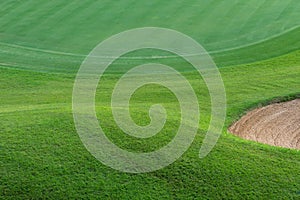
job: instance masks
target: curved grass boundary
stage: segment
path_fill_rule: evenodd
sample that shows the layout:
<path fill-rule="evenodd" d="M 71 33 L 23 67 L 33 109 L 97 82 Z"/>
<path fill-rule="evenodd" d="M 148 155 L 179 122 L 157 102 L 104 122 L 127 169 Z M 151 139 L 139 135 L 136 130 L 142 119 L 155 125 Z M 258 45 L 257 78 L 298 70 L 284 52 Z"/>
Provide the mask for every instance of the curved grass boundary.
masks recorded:
<path fill-rule="evenodd" d="M 0 65 L 5 66 L 7 68 L 17 68 L 21 69 L 53 73 L 68 73 L 75 74 L 84 58 L 84 55 L 75 54 L 44 50 L 38 50 L 33 48 L 21 47 L 14 45 L 7 45 L 2 43 L 0 54 L 0 58 L 3 60 Z M 300 32 L 300 28 L 296 28 L 282 35 L 260 43 L 238 49 L 227 51 L 221 53 L 211 54 L 218 67 L 224 67 L 255 62 L 280 56 L 294 51 L 299 50 L 300 42 L 299 38 Z M 144 58 L 149 58 L 146 62 L 166 60 L 172 63 L 176 63 L 180 62 L 176 56 L 172 55 L 167 55 L 156 58 L 150 57 L 146 55 L 126 58 L 126 56 L 121 58 L 118 65 L 128 65 L 143 62 Z M 134 54 L 130 56 L 135 56 Z"/>
<path fill-rule="evenodd" d="M 257 103 L 252 103 L 252 105 L 248 105 L 248 107 L 235 119 L 228 124 L 230 125 L 226 125 L 227 133 L 235 137 L 236 137 L 237 140 L 246 140 L 240 137 L 236 134 L 230 132 L 229 128 L 244 116 L 248 113 L 256 109 L 264 107 L 270 105 L 278 103 L 288 102 L 300 98 L 300 93 L 294 93 L 285 96 L 281 96 L 265 99 L 267 100 L 260 101 Z M 250 143 L 254 143 L 260 145 L 266 146 L 270 146 L 270 145 L 261 143 L 259 142 L 248 140 L 247 141 Z M 275 148 L 282 148 L 284 147 L 277 146 L 273 146 L 273 145 L 270 147 Z M 293 150 L 298 151 L 300 150 L 290 149 Z"/>
<path fill-rule="evenodd" d="M 272 104 L 286 102 L 294 100 L 300 98 L 300 93 L 293 93 L 285 96 L 281 96 L 269 98 L 266 99 L 255 103 L 253 103 L 247 106 L 243 112 L 239 114 L 237 118 L 233 121 L 232 121 L 228 127 L 230 126 L 238 120 L 247 113 L 258 108 L 261 108 Z"/>

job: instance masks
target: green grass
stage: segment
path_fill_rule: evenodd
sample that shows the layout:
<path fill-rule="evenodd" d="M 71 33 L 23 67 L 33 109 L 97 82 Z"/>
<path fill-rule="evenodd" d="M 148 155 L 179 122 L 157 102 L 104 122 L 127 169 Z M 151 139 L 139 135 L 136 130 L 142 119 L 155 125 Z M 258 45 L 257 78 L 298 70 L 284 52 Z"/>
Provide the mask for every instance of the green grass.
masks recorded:
<path fill-rule="evenodd" d="M 218 66 L 225 66 L 246 63 L 273 57 L 299 49 L 300 43 L 298 35 L 300 30 L 298 21 L 300 5 L 297 0 L 282 1 L 278 0 L 270 1 L 253 0 L 246 2 L 241 2 L 229 0 L 224 1 L 216 0 L 211 1 L 195 0 L 184 1 L 176 0 L 170 3 L 157 0 L 149 2 L 128 0 L 111 2 L 107 0 L 95 1 L 90 0 L 84 1 L 59 1 L 43 2 L 31 0 L 25 1 L 17 1 L 10 0 L 0 3 L 0 61 L 4 66 L 23 68 L 38 71 L 70 73 L 75 73 L 82 61 L 95 45 L 114 34 L 133 28 L 151 26 L 155 26 L 174 29 L 187 34 L 202 44 L 208 51 L 212 52 Z"/>
<path fill-rule="evenodd" d="M 27 1 L 4 1 L 0 3 L 0 179 L 0 199 L 39 199 L 43 198 L 62 199 L 96 198 L 103 199 L 273 199 L 300 199 L 300 151 L 279 148 L 243 140 L 227 133 L 226 128 L 246 111 L 278 97 L 295 98 L 300 92 L 300 57 L 299 28 L 290 29 L 299 25 L 297 20 L 300 16 L 298 1 L 264 1 L 252 0 L 247 2 L 213 0 L 209 2 L 196 0 L 182 1 L 113 1 Z M 201 116 L 200 127 L 194 142 L 187 152 L 176 162 L 161 170 L 145 174 L 129 174 L 116 171 L 100 163 L 85 149 L 76 132 L 72 114 L 72 92 L 75 75 L 85 55 L 99 42 L 115 33 L 140 26 L 159 26 L 176 29 L 193 37 L 210 51 L 214 52 L 213 56 L 219 67 L 225 84 L 228 104 L 226 124 L 222 135 L 213 151 L 205 159 L 199 159 L 199 152 L 210 118 L 210 104 L 207 89 L 202 79 L 182 60 L 178 58 L 146 60 L 168 64 L 179 70 L 188 79 L 195 90 L 199 100 Z M 137 124 L 144 125 L 149 123 L 148 110 L 153 103 L 162 103 L 168 112 L 168 121 L 163 130 L 153 138 L 143 140 L 130 137 L 122 133 L 113 120 L 110 105 L 111 91 L 123 72 L 145 60 L 131 60 L 123 57 L 115 62 L 106 73 L 97 91 L 96 100 L 97 115 L 109 138 L 121 147 L 132 151 L 143 152 L 152 151 L 163 146 L 172 139 L 178 127 L 179 114 L 177 101 L 173 94 L 165 88 L 154 85 L 148 85 L 136 91 L 131 101 L 131 114 Z M 162 51 L 141 51 L 128 54 L 124 57 L 137 56 L 149 56 L 153 54 L 172 55 Z"/>
<path fill-rule="evenodd" d="M 9 198 L 38 198 L 42 197 L 63 198 L 97 197 L 102 198 L 144 198 L 258 198 L 268 194 L 268 198 L 288 198 L 297 197 L 296 193 L 299 189 L 300 167 L 299 152 L 292 150 L 277 148 L 245 141 L 229 135 L 225 131 L 215 148 L 208 157 L 202 160 L 198 158 L 198 153 L 204 134 L 204 130 L 209 118 L 209 109 L 205 107 L 206 92 L 199 92 L 202 117 L 198 136 L 190 149 L 175 163 L 159 171 L 147 174 L 134 175 L 117 172 L 103 165 L 92 157 L 83 146 L 75 130 L 71 110 L 71 94 L 74 77 L 70 75 L 55 75 L 6 69 L 1 69 L 1 94 L 6 94 L 1 100 L 1 144 L 1 189 L 2 197 Z M 299 92 L 299 80 L 300 72 L 299 51 L 284 56 L 259 63 L 223 68 L 221 70 L 228 96 L 228 116 L 227 125 L 235 119 L 249 107 L 267 99 Z M 102 102 L 98 103 L 99 117 L 105 125 L 105 129 L 112 140 L 124 148 L 130 147 L 136 151 L 149 151 L 157 148 L 170 139 L 170 135 L 162 134 L 148 141 L 133 140 L 122 135 L 116 126 L 110 118 L 111 114 L 105 104 L 109 103 L 107 98 L 101 98 Z M 148 101 L 143 100 L 144 92 L 152 91 L 150 87 L 137 92 L 133 99 L 133 111 L 142 114 L 138 117 L 140 121 L 148 119 L 145 113 L 148 104 L 157 101 L 164 100 L 165 89 L 157 88 L 152 92 L 157 95 Z M 117 79 L 116 75 L 107 75 L 104 80 L 109 87 Z M 176 124 L 176 115 L 170 118 L 170 123 L 165 130 L 168 134 L 173 131 L 172 123 Z M 192 85 L 198 85 L 199 79 L 190 72 L 184 74 L 190 78 Z M 176 109 L 176 101 L 172 100 L 167 102 L 172 109 Z M 199 88 L 205 91 L 204 85 L 200 84 Z M 285 61 L 285 65 L 280 64 Z"/>

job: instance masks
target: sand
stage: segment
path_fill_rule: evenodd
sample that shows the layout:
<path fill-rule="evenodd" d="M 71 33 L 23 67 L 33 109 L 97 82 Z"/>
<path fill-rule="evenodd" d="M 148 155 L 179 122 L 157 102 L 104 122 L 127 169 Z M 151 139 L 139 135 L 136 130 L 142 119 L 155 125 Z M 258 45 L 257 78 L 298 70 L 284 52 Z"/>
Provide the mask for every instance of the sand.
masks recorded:
<path fill-rule="evenodd" d="M 300 149 L 300 98 L 292 101 L 282 103 L 278 103 L 267 106 L 266 107 L 258 108 L 248 113 L 235 123 L 229 128 L 229 132 L 230 132 L 240 137 L 248 140 L 252 140 L 258 142 L 271 145 L 295 149 Z"/>

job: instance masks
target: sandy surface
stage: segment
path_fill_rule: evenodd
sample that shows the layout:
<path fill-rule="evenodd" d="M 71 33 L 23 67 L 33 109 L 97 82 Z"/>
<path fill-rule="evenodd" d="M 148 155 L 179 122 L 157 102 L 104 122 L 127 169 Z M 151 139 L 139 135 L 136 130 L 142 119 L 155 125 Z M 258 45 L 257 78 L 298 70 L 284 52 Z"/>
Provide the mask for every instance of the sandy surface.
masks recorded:
<path fill-rule="evenodd" d="M 274 104 L 261 108 L 256 109 L 243 116 L 240 120 L 235 123 L 229 128 L 229 132 L 234 134 L 245 139 L 276 146 L 286 147 L 287 148 L 300 149 L 300 98 L 292 101 L 288 102 Z"/>

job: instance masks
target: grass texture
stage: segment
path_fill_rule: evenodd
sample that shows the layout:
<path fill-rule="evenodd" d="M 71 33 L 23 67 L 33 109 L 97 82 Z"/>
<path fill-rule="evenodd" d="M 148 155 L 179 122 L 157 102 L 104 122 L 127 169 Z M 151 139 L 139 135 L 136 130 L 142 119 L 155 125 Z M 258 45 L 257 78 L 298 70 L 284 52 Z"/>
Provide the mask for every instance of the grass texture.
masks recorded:
<path fill-rule="evenodd" d="M 78 199 L 83 198 L 94 199 L 299 199 L 300 183 L 300 156 L 299 151 L 280 148 L 243 140 L 227 133 L 226 128 L 249 109 L 278 97 L 296 97 L 300 92 L 300 53 L 299 2 L 295 0 L 283 1 L 276 0 L 268 1 L 251 0 L 246 2 L 223 0 L 206 1 L 198 0 L 178 1 L 135 1 L 131 0 L 117 1 L 76 1 L 37 1 L 33 0 L 21 1 L 8 0 L 0 3 L 0 161 L 0 199 Z M 225 86 L 227 97 L 227 117 L 223 133 L 216 146 L 206 158 L 199 159 L 198 154 L 210 120 L 210 98 L 204 82 L 193 69 L 181 71 L 193 87 L 199 100 L 201 116 L 200 127 L 193 143 L 186 153 L 174 163 L 158 171 L 144 174 L 129 174 L 116 171 L 100 163 L 85 149 L 76 132 L 72 114 L 72 89 L 77 70 L 85 57 L 94 46 L 112 35 L 128 29 L 146 26 L 157 26 L 178 30 L 194 38 L 208 50 L 219 67 Z M 162 103 L 168 112 L 168 120 L 163 130 L 153 138 L 145 139 L 136 139 L 126 136 L 117 126 L 113 120 L 110 105 L 111 91 L 118 80 L 129 68 L 141 63 L 145 63 L 144 57 L 170 53 L 157 51 L 141 51 L 130 53 L 117 61 L 109 68 L 97 90 L 96 101 L 97 116 L 110 140 L 122 148 L 138 152 L 152 151 L 166 145 L 173 137 L 177 130 L 180 117 L 178 103 L 173 94 L 165 88 L 155 85 L 147 85 L 136 91 L 131 100 L 131 115 L 138 125 L 147 125 L 150 121 L 148 114 L 149 106 L 155 103 Z M 188 68 L 186 63 L 179 58 L 153 59 L 153 61 L 170 65 L 179 70 Z M 139 60 L 126 59 L 131 56 L 140 56 Z"/>

